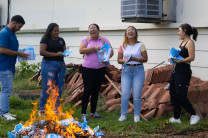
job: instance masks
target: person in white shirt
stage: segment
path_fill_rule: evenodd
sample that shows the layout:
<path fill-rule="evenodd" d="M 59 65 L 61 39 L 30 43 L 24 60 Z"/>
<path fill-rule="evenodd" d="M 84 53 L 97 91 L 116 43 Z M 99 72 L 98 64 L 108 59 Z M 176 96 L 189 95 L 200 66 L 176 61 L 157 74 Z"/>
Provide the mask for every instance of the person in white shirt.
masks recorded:
<path fill-rule="evenodd" d="M 125 121 L 127 118 L 127 112 L 129 100 L 131 93 L 131 88 L 132 90 L 133 99 L 134 107 L 134 122 L 139 122 L 140 120 L 141 97 L 142 91 L 142 90 L 145 78 L 145 74 L 143 64 L 145 62 L 147 62 L 148 58 L 147 51 L 143 43 L 137 40 L 138 36 L 136 28 L 132 26 L 129 26 L 126 30 L 123 43 L 122 44 L 119 48 L 118 53 L 118 59 L 117 59 L 119 64 L 124 64 L 122 69 L 121 82 L 121 115 L 118 121 Z"/>

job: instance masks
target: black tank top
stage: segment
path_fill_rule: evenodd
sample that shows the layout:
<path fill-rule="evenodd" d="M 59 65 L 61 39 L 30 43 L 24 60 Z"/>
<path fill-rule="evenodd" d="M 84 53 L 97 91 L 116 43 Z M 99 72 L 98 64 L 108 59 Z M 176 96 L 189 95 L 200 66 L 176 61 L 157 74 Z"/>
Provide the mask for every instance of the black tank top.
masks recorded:
<path fill-rule="evenodd" d="M 184 58 L 190 57 L 189 56 L 188 51 L 189 50 L 185 48 L 187 47 L 185 47 L 188 41 L 187 41 L 184 46 L 181 46 L 183 42 L 181 43 L 179 47 L 181 50 L 181 51 L 179 55 L 183 57 Z"/>

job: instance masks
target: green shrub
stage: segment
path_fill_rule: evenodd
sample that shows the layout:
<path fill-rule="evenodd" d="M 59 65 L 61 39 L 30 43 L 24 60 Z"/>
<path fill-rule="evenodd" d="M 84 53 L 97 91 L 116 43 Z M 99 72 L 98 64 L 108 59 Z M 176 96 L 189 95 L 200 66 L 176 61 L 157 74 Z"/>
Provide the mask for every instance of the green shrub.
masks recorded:
<path fill-rule="evenodd" d="M 29 108 L 33 107 L 31 103 L 32 103 L 32 100 L 25 100 L 12 96 L 11 95 L 10 102 L 10 108 L 18 109 L 22 109 Z"/>
<path fill-rule="evenodd" d="M 16 66 L 16 72 L 18 76 L 19 74 L 22 78 L 23 75 L 32 73 L 37 72 L 41 69 L 40 68 L 41 63 L 40 62 L 36 64 L 35 63 L 31 64 L 30 64 L 26 61 L 22 61 L 24 62 L 20 62 L 20 65 Z"/>

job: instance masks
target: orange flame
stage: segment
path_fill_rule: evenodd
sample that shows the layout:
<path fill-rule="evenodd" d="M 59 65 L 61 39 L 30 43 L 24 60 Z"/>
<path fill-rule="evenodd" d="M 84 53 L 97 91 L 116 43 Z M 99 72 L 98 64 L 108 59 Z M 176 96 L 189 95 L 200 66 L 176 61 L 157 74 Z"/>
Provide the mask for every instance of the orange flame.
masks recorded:
<path fill-rule="evenodd" d="M 50 133 L 51 131 L 59 134 L 62 136 L 67 137 L 71 137 L 75 138 L 75 137 L 74 133 L 78 133 L 84 136 L 88 135 L 90 134 L 83 130 L 76 124 L 72 123 L 71 122 L 67 128 L 67 126 L 63 126 L 58 123 L 62 120 L 71 118 L 74 113 L 74 111 L 73 110 L 67 111 L 64 114 L 62 108 L 64 107 L 60 106 L 58 107 L 58 111 L 56 111 L 56 105 L 55 105 L 59 95 L 58 91 L 58 87 L 54 86 L 56 85 L 51 82 L 53 81 L 48 81 L 49 88 L 47 91 L 47 92 L 49 95 L 49 97 L 45 106 L 45 114 L 38 116 L 38 106 L 37 108 L 38 102 L 34 103 L 33 104 L 34 107 L 32 111 L 29 116 L 30 116 L 30 118 L 24 125 L 24 127 L 27 127 L 33 124 L 38 121 L 42 120 L 46 120 L 44 121 L 48 124 L 44 126 L 45 134 Z M 63 130 L 64 127 L 64 132 Z"/>

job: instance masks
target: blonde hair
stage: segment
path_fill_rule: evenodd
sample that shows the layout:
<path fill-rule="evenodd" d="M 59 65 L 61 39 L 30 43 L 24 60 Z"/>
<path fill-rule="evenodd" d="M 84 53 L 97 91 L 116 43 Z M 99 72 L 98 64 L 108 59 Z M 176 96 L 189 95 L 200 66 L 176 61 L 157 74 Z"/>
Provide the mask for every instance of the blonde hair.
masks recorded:
<path fill-rule="evenodd" d="M 137 44 L 135 43 L 139 43 L 138 38 L 138 34 L 136 28 L 134 26 L 131 26 L 127 27 L 127 28 L 125 32 L 123 44 L 123 48 L 126 49 L 128 42 L 128 38 L 126 37 L 127 31 L 129 28 L 133 28 L 135 31 L 136 35 L 134 39 L 134 43 Z"/>

